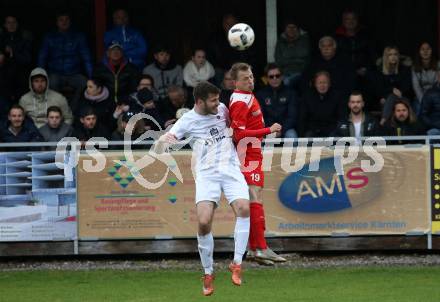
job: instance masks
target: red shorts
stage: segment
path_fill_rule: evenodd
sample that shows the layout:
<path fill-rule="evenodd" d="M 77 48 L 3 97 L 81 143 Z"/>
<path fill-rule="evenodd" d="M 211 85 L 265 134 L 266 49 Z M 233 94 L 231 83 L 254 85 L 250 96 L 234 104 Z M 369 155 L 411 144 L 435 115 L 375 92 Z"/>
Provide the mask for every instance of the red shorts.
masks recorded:
<path fill-rule="evenodd" d="M 244 167 L 242 167 L 242 172 L 248 185 L 252 185 L 260 187 L 264 187 L 264 174 L 262 170 L 262 159 L 254 159 L 254 160 L 246 158 Z M 256 164 L 252 162 L 258 162 L 258 166 L 254 169 L 252 171 L 248 171 L 250 165 L 252 166 Z"/>

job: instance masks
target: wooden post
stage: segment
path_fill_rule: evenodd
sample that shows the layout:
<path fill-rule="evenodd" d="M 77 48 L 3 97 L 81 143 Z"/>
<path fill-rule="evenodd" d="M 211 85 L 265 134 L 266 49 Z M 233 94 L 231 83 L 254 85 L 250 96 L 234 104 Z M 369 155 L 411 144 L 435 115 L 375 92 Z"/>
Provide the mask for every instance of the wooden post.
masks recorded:
<path fill-rule="evenodd" d="M 277 32 L 277 0 L 266 0 L 266 30 L 267 38 L 266 36 L 267 42 L 267 62 L 274 62 L 274 58 L 275 48 L 278 33 Z"/>
<path fill-rule="evenodd" d="M 96 57 L 98 62 L 100 61 L 104 53 L 104 35 L 106 28 L 106 0 L 96 0 L 94 1 L 95 7 L 95 34 L 96 42 L 95 40 L 96 46 Z"/>

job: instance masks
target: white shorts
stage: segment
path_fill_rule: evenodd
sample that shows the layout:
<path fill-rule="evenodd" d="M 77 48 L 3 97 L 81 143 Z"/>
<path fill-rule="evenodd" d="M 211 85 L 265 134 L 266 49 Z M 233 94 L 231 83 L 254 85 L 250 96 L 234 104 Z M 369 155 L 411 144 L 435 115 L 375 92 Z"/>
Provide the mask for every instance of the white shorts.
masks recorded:
<path fill-rule="evenodd" d="M 248 186 L 243 175 L 239 170 L 235 173 L 217 173 L 213 175 L 205 176 L 199 175 L 196 180 L 196 204 L 202 201 L 211 201 L 217 204 L 220 202 L 221 194 L 223 192 L 229 204 L 239 199 L 249 200 L 249 191 Z"/>

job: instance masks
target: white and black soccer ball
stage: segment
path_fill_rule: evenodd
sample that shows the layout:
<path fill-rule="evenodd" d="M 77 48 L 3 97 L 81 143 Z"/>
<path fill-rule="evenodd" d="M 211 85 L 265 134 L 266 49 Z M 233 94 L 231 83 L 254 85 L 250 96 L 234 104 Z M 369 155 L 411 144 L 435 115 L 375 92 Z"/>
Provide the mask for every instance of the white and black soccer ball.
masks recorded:
<path fill-rule="evenodd" d="M 229 39 L 230 46 L 238 50 L 244 50 L 248 48 L 253 44 L 255 39 L 255 35 L 253 29 L 248 25 L 244 23 L 238 23 L 231 27 L 231 28 L 228 33 L 228 41 Z"/>

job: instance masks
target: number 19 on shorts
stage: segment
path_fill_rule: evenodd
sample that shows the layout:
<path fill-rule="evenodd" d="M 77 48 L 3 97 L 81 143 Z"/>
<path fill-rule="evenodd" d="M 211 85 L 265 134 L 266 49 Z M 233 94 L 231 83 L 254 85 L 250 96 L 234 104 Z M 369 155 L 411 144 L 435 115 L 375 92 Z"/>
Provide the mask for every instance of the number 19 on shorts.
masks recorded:
<path fill-rule="evenodd" d="M 261 177 L 259 173 L 253 173 L 250 175 L 253 182 L 259 182 L 261 179 Z"/>

